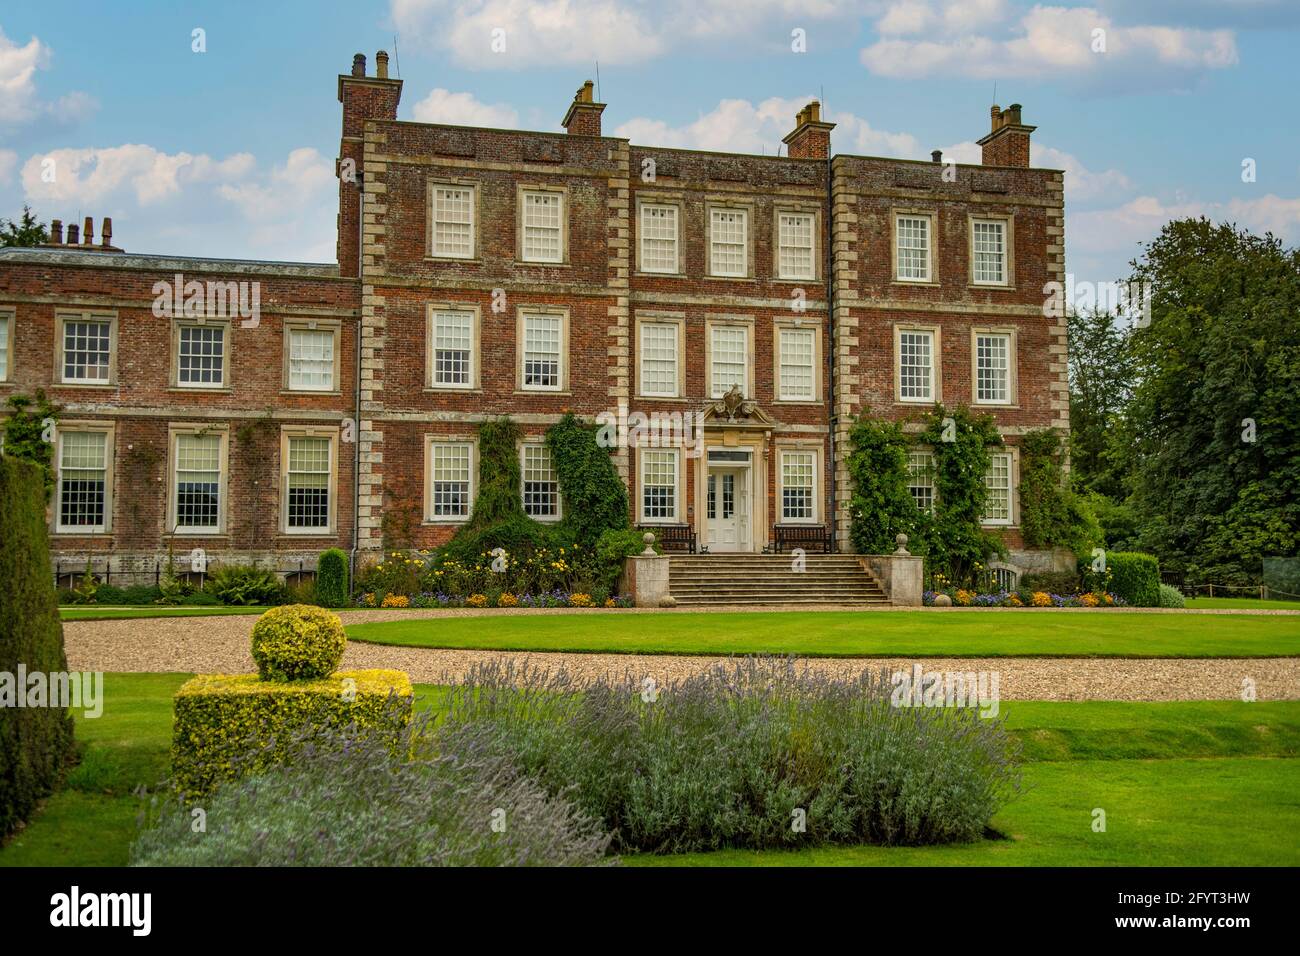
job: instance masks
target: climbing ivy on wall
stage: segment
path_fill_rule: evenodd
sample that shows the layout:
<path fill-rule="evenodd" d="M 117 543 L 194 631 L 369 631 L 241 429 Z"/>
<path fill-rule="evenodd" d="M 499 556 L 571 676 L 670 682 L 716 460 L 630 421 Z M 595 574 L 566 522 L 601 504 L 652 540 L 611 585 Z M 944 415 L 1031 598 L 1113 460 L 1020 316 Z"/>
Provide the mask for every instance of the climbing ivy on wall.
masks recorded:
<path fill-rule="evenodd" d="M 562 525 L 570 531 L 576 543 L 587 547 L 594 546 L 605 531 L 624 531 L 630 528 L 627 488 L 617 472 L 608 450 L 597 443 L 597 427 L 579 421 L 571 412 L 567 414 L 547 431 L 546 440 L 561 489 L 564 505 Z"/>
<path fill-rule="evenodd" d="M 977 566 L 986 562 L 991 554 L 1004 555 L 1006 550 L 999 536 L 983 529 L 980 522 L 987 502 L 986 476 L 991 464 L 990 449 L 1004 444 L 991 415 L 976 415 L 963 405 L 950 410 L 937 404 L 923 420 L 923 429 L 916 439 L 932 451 L 934 466 L 933 478 L 935 502 L 926 545 L 931 570 L 939 571 L 955 582 L 973 581 Z"/>
<path fill-rule="evenodd" d="M 977 569 L 992 554 L 1006 553 L 1000 538 L 980 527 L 987 496 L 985 477 L 991 461 L 989 448 L 1003 445 L 991 416 L 975 416 L 965 406 L 949 410 L 938 404 L 921 421 L 922 431 L 913 437 L 906 433 L 904 423 L 863 416 L 856 422 L 849 436 L 853 447 L 847 462 L 853 488 L 851 538 L 859 553 L 887 553 L 894 550 L 897 533 L 909 535 L 908 551 L 925 556 L 929 570 L 943 573 L 953 582 L 972 581 Z M 909 490 L 909 451 L 922 445 L 932 454 L 931 479 L 934 490 L 933 512 L 919 510 Z"/>
<path fill-rule="evenodd" d="M 851 450 L 846 463 L 852 485 L 850 537 L 856 552 L 866 554 L 882 554 L 894 551 L 896 534 L 904 533 L 914 538 L 927 516 L 917 508 L 908 487 L 908 451 L 911 444 L 900 423 L 868 417 L 859 417 L 850 431 Z"/>
<path fill-rule="evenodd" d="M 1020 520 L 1022 536 L 1028 546 L 1041 548 L 1064 547 L 1081 556 L 1089 554 L 1092 548 L 1101 544 L 1103 535 L 1099 522 L 1089 507 L 1068 484 L 1064 471 L 1064 448 L 1060 437 L 1054 430 L 1042 429 L 1026 433 L 1021 440 Z"/>
<path fill-rule="evenodd" d="M 48 400 L 43 390 L 37 389 L 33 396 L 13 395 L 7 399 L 7 416 L 3 423 L 3 453 L 15 458 L 30 461 L 41 467 L 44 476 L 45 494 L 47 501 L 53 489 L 54 473 L 52 462 L 53 443 L 45 440 L 43 422 L 47 419 L 57 419 L 60 409 Z"/>

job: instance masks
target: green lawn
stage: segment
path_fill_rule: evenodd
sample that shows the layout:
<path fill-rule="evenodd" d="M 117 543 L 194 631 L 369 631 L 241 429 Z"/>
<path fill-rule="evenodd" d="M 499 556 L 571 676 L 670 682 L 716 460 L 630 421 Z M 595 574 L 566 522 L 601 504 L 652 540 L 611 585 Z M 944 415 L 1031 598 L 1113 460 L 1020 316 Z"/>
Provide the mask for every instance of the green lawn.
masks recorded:
<path fill-rule="evenodd" d="M 804 656 L 1023 656 L 1224 657 L 1289 656 L 1300 654 L 1300 615 L 1190 615 L 1033 611 L 940 612 L 920 611 L 776 612 L 637 614 L 568 614 L 398 620 L 347 625 L 347 634 L 353 640 L 409 646 L 534 651 L 699 654 L 796 654 Z"/>
<path fill-rule="evenodd" d="M 1027 791 L 992 821 L 1009 838 L 964 846 L 920 848 L 857 847 L 766 853 L 731 851 L 675 857 L 629 857 L 633 865 L 1081 865 L 1104 864 L 1161 865 L 1300 865 L 1300 763 L 1293 759 L 1300 754 L 1300 702 L 1073 703 L 1007 702 L 1002 707 L 1024 750 Z M 172 695 L 188 674 L 107 674 L 103 717 L 75 722 L 84 759 L 39 815 L 0 852 L 0 866 L 126 864 L 140 803 L 132 794 L 138 784 L 154 784 L 167 773 Z M 422 707 L 435 705 L 441 694 L 436 686 L 416 685 Z M 1098 806 L 1107 812 L 1107 833 L 1092 832 L 1092 810 Z"/>
<path fill-rule="evenodd" d="M 1196 609 L 1248 609 L 1281 610 L 1300 610 L 1300 601 L 1294 600 L 1261 600 L 1257 598 L 1206 597 L 1187 598 L 1186 603 L 1187 608 Z"/>
<path fill-rule="evenodd" d="M 268 607 L 200 606 L 155 606 L 151 605 L 110 607 L 71 605 L 60 606 L 60 616 L 63 621 L 98 620 L 172 617 L 193 617 L 227 615 L 261 615 Z"/>

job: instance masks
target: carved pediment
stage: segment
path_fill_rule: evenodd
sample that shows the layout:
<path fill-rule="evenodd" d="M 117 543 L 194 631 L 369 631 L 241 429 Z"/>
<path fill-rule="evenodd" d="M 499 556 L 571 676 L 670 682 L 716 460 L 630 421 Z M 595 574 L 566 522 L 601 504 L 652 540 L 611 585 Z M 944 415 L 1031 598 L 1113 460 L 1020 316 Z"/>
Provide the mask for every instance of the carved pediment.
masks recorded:
<path fill-rule="evenodd" d="M 704 425 L 724 425 L 732 427 L 772 428 L 777 422 L 759 408 L 756 402 L 751 399 L 746 399 L 738 386 L 733 386 L 722 398 L 709 403 L 704 410 Z"/>

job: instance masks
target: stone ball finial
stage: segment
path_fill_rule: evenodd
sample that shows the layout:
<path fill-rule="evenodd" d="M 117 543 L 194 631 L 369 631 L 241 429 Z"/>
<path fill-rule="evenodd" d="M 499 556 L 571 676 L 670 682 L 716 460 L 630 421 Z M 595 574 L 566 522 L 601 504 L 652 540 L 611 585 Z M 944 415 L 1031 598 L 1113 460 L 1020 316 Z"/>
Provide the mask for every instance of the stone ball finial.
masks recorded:
<path fill-rule="evenodd" d="M 911 554 L 907 550 L 906 546 L 909 540 L 907 534 L 899 533 L 896 538 L 897 549 L 895 553 L 896 555 L 905 556 Z"/>
<path fill-rule="evenodd" d="M 647 531 L 643 534 L 642 539 L 646 547 L 642 554 L 644 556 L 656 556 L 653 546 L 656 538 L 652 532 Z"/>

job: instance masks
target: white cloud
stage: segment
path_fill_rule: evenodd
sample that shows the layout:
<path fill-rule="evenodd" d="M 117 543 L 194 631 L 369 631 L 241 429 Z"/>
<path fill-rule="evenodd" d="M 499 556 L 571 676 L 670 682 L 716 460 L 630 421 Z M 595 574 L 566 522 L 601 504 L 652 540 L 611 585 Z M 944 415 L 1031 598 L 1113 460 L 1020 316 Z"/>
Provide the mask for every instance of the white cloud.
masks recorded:
<path fill-rule="evenodd" d="M 435 88 L 422 100 L 414 104 L 413 117 L 417 122 L 513 129 L 519 126 L 519 114 L 506 104 L 485 104 L 469 93 L 451 91 L 441 88 Z"/>
<path fill-rule="evenodd" d="M 177 195 L 185 185 L 237 178 L 250 172 L 255 162 L 249 154 L 237 154 L 219 161 L 207 156 L 185 153 L 167 154 L 147 145 L 128 144 L 119 147 L 57 149 L 30 157 L 22 168 L 22 182 L 27 195 L 34 200 L 94 204 L 123 191 L 133 194 L 136 202 L 146 206 Z"/>
<path fill-rule="evenodd" d="M 1173 219 L 1204 216 L 1216 221 L 1231 222 L 1259 233 L 1268 231 L 1293 243 L 1300 241 L 1300 198 L 1290 199 L 1269 194 L 1253 199 L 1236 198 L 1225 201 L 1198 201 L 1179 197 L 1168 203 L 1151 196 L 1141 196 L 1115 208 L 1081 212 L 1068 216 L 1066 235 L 1072 247 L 1090 255 L 1122 252 L 1127 256 L 1132 255 L 1138 243 L 1153 239 L 1165 223 Z"/>
<path fill-rule="evenodd" d="M 1087 169 L 1079 159 L 1073 155 L 1049 146 L 1031 144 L 1031 162 L 1033 166 L 1063 170 L 1065 174 L 1065 194 L 1067 203 L 1089 201 L 1101 198 L 1113 198 L 1132 191 L 1134 183 L 1122 172 L 1112 168 L 1097 173 Z"/>
<path fill-rule="evenodd" d="M 758 35 L 781 47 L 790 43 L 790 29 L 838 19 L 845 21 L 882 6 L 881 0 L 625 0 L 390 0 L 391 17 L 405 40 L 426 48 L 447 52 L 459 64 L 475 68 L 517 69 L 529 66 L 589 65 L 595 60 L 614 65 L 651 61 L 684 43 Z M 494 30 L 504 30 L 505 50 L 495 53 L 493 49 Z"/>
<path fill-rule="evenodd" d="M 888 36 L 915 35 L 924 32 L 958 32 L 988 26 L 1004 17 L 1008 11 L 1006 0 L 911 0 L 897 0 L 888 5 L 875 24 L 877 33 Z"/>
<path fill-rule="evenodd" d="M 9 39 L 0 28 L 0 126 L 15 126 L 28 123 L 43 117 L 49 117 L 60 122 L 74 122 L 83 118 L 97 107 L 96 101 L 85 93 L 73 92 L 52 103 L 41 100 L 36 83 L 37 71 L 47 69 L 51 59 L 51 49 L 34 36 L 22 47 Z"/>
<path fill-rule="evenodd" d="M 711 111 L 684 125 L 673 126 L 659 119 L 635 118 L 620 125 L 612 135 L 628 138 L 640 145 L 709 150 L 775 154 L 784 136 L 794 130 L 796 113 L 814 97 L 807 96 L 794 98 L 771 97 L 757 104 L 741 99 L 723 100 Z M 838 125 L 832 134 L 836 152 L 921 158 L 923 150 L 913 135 L 876 129 L 865 119 L 852 114 L 823 109 L 823 118 Z"/>
<path fill-rule="evenodd" d="M 141 143 L 104 148 L 62 149 L 31 156 L 21 167 L 20 178 L 25 197 L 46 218 L 74 219 L 84 214 L 115 217 L 116 237 L 127 250 L 187 255 L 330 262 L 335 256 L 337 185 L 332 161 L 311 147 L 293 149 L 281 163 L 261 164 L 248 152 L 219 157 L 183 152 L 167 153 Z M 44 182 L 45 160 L 53 160 L 54 182 Z"/>
<path fill-rule="evenodd" d="M 883 38 L 861 51 L 861 61 L 875 74 L 898 78 L 944 75 L 984 79 L 1077 76 L 1103 78 L 1132 73 L 1153 74 L 1163 71 L 1177 77 L 1233 66 L 1238 59 L 1234 33 L 1228 29 L 1208 30 L 1152 25 L 1122 26 L 1103 13 L 1089 7 L 1035 6 L 1007 29 L 995 27 L 1002 3 L 976 4 L 985 8 L 985 16 L 970 8 L 950 12 L 950 6 L 912 0 L 891 7 L 876 24 Z M 1094 52 L 1095 30 L 1104 30 L 1105 52 Z M 901 39 L 924 30 L 925 39 Z"/>

